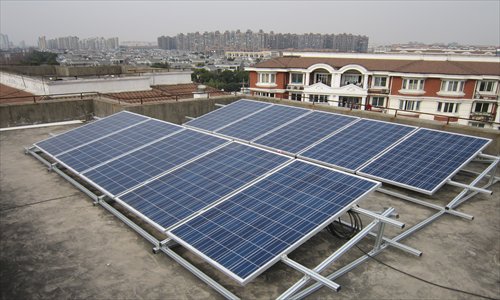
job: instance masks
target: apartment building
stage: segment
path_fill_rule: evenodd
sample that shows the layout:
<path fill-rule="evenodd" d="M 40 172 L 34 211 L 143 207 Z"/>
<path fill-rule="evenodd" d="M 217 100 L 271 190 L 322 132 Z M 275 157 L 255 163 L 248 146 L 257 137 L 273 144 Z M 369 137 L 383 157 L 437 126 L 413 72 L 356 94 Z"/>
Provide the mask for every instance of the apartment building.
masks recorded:
<path fill-rule="evenodd" d="M 245 69 L 250 72 L 250 91 L 252 95 L 326 104 L 354 109 L 366 109 L 388 113 L 395 113 L 412 117 L 483 127 L 500 128 L 498 112 L 499 101 L 500 57 L 484 57 L 368 54 L 284 52 L 282 57 L 267 60 Z"/>

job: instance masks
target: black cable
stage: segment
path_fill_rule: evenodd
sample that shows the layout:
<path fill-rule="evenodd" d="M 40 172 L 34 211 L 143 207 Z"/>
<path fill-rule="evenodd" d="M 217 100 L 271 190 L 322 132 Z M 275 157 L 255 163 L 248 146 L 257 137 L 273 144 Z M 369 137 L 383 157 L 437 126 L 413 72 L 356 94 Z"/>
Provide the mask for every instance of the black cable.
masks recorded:
<path fill-rule="evenodd" d="M 478 294 L 458 289 L 438 284 L 422 278 L 412 274 L 406 272 L 390 265 L 376 258 L 368 253 L 362 249 L 357 245 L 355 245 L 358 250 L 359 250 L 372 259 L 377 262 L 393 270 L 425 283 L 444 289 L 452 291 L 469 295 L 481 298 L 493 300 L 500 300 L 499 298 L 495 298 Z"/>
<path fill-rule="evenodd" d="M 21 205 L 17 206 L 9 207 L 4 209 L 0 209 L 0 212 L 11 210 L 34 205 L 51 201 L 58 200 L 70 197 L 80 195 L 77 193 L 69 195 L 53 198 L 47 199 L 31 203 Z"/>

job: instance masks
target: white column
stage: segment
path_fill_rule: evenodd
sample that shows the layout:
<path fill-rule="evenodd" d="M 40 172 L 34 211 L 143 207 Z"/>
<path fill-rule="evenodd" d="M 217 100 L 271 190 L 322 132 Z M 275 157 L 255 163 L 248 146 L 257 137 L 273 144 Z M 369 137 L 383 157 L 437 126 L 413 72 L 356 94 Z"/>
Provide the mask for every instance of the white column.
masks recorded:
<path fill-rule="evenodd" d="M 307 86 L 309 85 L 310 73 L 308 72 L 306 72 L 305 76 L 305 80 L 304 85 Z"/>
<path fill-rule="evenodd" d="M 363 89 L 367 90 L 368 88 L 368 75 L 364 75 L 363 84 Z"/>

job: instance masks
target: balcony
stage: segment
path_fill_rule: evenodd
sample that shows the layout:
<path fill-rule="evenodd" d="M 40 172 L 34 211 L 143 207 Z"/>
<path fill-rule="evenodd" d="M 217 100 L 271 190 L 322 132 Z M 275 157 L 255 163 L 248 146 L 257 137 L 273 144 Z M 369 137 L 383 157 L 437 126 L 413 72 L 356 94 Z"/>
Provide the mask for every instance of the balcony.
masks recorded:
<path fill-rule="evenodd" d="M 472 112 L 470 115 L 470 119 L 477 121 L 488 122 L 492 122 L 494 119 L 494 114 L 487 112 Z"/>

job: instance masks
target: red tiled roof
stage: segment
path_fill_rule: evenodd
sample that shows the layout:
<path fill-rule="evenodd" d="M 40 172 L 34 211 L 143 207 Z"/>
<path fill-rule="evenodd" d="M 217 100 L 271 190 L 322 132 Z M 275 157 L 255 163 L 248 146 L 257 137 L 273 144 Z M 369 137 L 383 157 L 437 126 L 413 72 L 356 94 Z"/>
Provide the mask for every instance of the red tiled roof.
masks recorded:
<path fill-rule="evenodd" d="M 452 61 L 435 61 L 413 60 L 377 59 L 336 58 L 302 57 L 279 57 L 253 65 L 257 68 L 301 68 L 305 69 L 315 64 L 322 63 L 327 64 L 337 69 L 350 64 L 354 64 L 362 66 L 368 70 L 373 71 L 385 71 L 407 73 L 440 74 L 453 75 L 491 75 L 500 76 L 500 59 L 498 63 L 492 62 Z"/>
<path fill-rule="evenodd" d="M 28 92 L 11 87 L 6 85 L 0 84 L 0 103 L 8 103 L 29 102 L 33 102 L 34 100 L 33 95 L 34 97 L 34 95 Z M 40 97 L 35 97 L 37 101 L 41 99 Z"/>
<path fill-rule="evenodd" d="M 109 98 L 129 103 L 141 103 L 148 102 L 169 101 L 181 99 L 188 99 L 193 98 L 193 92 L 197 91 L 198 84 L 192 83 L 187 84 L 165 85 L 152 86 L 153 90 L 143 91 L 113 93 L 109 93 L 105 95 Z M 207 87 L 206 92 L 213 96 L 227 95 L 227 93 L 211 87 Z"/>

